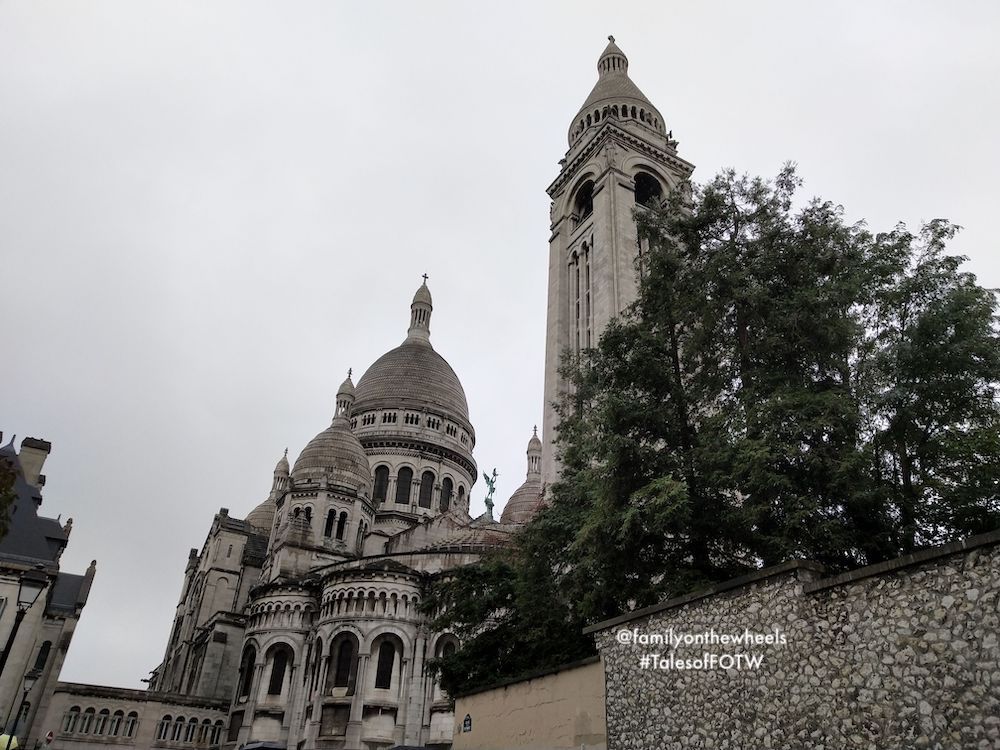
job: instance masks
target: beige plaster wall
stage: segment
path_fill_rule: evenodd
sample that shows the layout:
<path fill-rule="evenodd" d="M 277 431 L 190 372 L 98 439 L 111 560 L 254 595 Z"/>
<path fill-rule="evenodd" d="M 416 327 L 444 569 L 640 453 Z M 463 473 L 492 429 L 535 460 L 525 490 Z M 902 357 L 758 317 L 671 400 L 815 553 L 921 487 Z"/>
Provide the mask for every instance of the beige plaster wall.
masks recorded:
<path fill-rule="evenodd" d="M 453 750 L 558 750 L 564 748 L 578 750 L 606 750 L 604 669 L 600 661 L 595 659 L 574 667 L 456 699 Z M 472 729 L 468 732 L 462 732 L 463 720 L 467 714 L 472 718 Z"/>

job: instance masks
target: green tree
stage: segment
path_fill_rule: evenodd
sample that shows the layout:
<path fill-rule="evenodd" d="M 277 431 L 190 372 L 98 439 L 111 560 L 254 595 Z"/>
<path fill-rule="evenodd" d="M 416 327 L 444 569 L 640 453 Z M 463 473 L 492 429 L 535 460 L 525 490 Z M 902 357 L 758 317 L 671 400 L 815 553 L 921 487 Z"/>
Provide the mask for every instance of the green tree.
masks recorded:
<path fill-rule="evenodd" d="M 963 259 L 944 252 L 957 227 L 938 220 L 912 235 L 903 226 L 875 235 L 862 223 L 847 224 L 840 206 L 817 199 L 793 209 L 799 181 L 790 165 L 771 182 L 724 172 L 685 199 L 677 192 L 665 206 L 638 207 L 635 219 L 651 250 L 643 256 L 638 302 L 605 329 L 596 348 L 565 364 L 572 391 L 560 405 L 559 447 L 563 470 L 549 503 L 508 549 L 455 573 L 429 596 L 439 627 L 456 629 L 464 644 L 454 657 L 439 663 L 447 689 L 465 689 L 564 661 L 593 647 L 578 632 L 582 625 L 793 557 L 815 559 L 835 570 L 861 565 L 1000 525 L 1000 409 L 997 397 L 1000 363 L 995 297 L 960 268 Z"/>

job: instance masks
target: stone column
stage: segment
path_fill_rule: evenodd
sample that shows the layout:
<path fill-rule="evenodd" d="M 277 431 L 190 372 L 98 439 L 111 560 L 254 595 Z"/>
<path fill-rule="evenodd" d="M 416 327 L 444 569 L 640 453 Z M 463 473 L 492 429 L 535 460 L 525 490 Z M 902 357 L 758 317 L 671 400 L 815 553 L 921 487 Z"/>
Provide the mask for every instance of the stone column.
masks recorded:
<path fill-rule="evenodd" d="M 370 654 L 359 654 L 357 674 L 355 684 L 355 692 L 352 703 L 346 735 L 345 750 L 362 750 L 361 737 L 363 726 L 363 716 L 365 685 Z"/>
<path fill-rule="evenodd" d="M 424 720 L 426 681 L 424 674 L 424 659 L 427 642 L 427 632 L 425 627 L 421 626 L 418 630 L 414 643 L 414 653 L 411 661 L 412 669 L 408 682 L 409 691 L 406 697 L 404 744 L 421 745 L 421 731 Z"/>

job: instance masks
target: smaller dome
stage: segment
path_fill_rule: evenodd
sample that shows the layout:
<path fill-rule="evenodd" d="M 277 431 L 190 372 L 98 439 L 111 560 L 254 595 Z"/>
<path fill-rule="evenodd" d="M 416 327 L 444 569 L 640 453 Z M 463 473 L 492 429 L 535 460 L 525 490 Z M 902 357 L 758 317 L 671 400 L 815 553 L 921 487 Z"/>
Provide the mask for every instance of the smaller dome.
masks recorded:
<path fill-rule="evenodd" d="M 269 499 L 261 503 L 249 513 L 245 520 L 259 533 L 269 535 L 271 531 L 276 510 L 275 504 Z"/>
<path fill-rule="evenodd" d="M 300 454 L 291 473 L 291 477 L 295 485 L 327 481 L 332 484 L 342 486 L 359 495 L 367 496 L 372 482 L 368 458 L 358 440 L 351 431 L 348 419 L 342 415 L 338 415 L 329 427 L 311 440 Z"/>
<path fill-rule="evenodd" d="M 529 440 L 527 448 L 528 453 L 532 453 L 536 451 L 542 451 L 542 444 L 540 440 L 537 435 L 537 425 L 533 429 L 533 436 Z"/>
<path fill-rule="evenodd" d="M 504 524 L 522 524 L 527 522 L 533 517 L 541 502 L 543 491 L 543 487 L 540 478 L 530 478 L 525 481 L 512 495 L 505 506 L 499 521 Z"/>
<path fill-rule="evenodd" d="M 288 449 L 286 448 L 283 456 L 277 463 L 274 472 L 274 474 L 288 477 L 290 469 L 287 457 Z"/>
<path fill-rule="evenodd" d="M 506 524 L 522 524 L 530 520 L 539 506 L 544 490 L 541 477 L 540 464 L 542 445 L 537 435 L 537 425 L 527 445 L 527 469 L 526 480 L 511 496 L 504 508 L 500 521 Z"/>
<path fill-rule="evenodd" d="M 421 304 L 432 305 L 432 297 L 426 282 L 426 276 L 423 283 L 415 293 L 411 304 Z"/>
<path fill-rule="evenodd" d="M 352 374 L 352 370 L 348 369 L 348 376 L 338 389 L 338 396 L 343 395 L 354 395 L 355 391 L 355 387 L 351 378 Z"/>

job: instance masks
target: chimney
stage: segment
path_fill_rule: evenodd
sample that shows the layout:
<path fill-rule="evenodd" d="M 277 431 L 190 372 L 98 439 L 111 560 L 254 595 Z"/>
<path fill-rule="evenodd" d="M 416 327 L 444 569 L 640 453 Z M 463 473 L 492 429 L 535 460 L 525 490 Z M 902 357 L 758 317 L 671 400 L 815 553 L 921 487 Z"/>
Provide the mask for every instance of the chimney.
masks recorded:
<path fill-rule="evenodd" d="M 48 441 L 27 437 L 22 440 L 18 457 L 26 481 L 37 488 L 44 484 L 44 479 L 41 471 L 47 457 L 51 451 L 51 445 Z"/>

